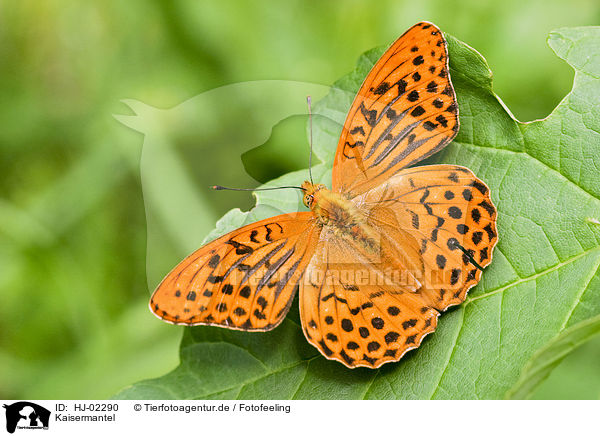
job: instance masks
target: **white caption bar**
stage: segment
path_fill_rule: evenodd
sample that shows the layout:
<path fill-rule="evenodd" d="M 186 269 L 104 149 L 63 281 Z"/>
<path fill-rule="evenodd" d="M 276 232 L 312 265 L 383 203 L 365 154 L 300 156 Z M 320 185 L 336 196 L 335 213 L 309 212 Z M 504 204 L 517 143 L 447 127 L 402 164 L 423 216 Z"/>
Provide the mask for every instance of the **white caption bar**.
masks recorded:
<path fill-rule="evenodd" d="M 600 403 L 591 401 L 412 401 L 145 401 L 69 401 L 24 400 L 20 401 L 3 401 L 5 413 L 1 424 L 8 433 L 21 436 L 32 435 L 88 435 L 125 434 L 168 435 L 191 431 L 195 434 L 226 434 L 241 432 L 245 435 L 280 436 L 284 433 L 311 432 L 306 434 L 342 433 L 378 435 L 383 434 L 421 434 L 432 431 L 450 435 L 458 435 L 555 434 L 597 434 L 596 415 Z"/>

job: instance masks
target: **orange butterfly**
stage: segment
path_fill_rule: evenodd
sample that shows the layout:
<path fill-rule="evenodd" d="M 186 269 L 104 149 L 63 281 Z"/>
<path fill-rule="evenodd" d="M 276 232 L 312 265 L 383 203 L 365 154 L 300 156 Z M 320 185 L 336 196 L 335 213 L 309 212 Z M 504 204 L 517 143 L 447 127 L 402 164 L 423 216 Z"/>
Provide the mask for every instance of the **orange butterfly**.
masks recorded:
<path fill-rule="evenodd" d="M 483 267 L 490 263 L 496 239 L 496 210 L 491 201 L 488 187 L 465 167 L 450 165 L 410 166 L 447 146 L 459 129 L 457 101 L 449 76 L 446 42 L 439 28 L 423 21 L 409 29 L 384 54 L 365 79 L 346 118 L 333 165 L 332 189 L 307 181 L 302 184 L 307 211 L 281 215 L 250 224 L 210 242 L 186 258 L 165 277 L 149 301 L 153 312 L 168 323 L 191 325 L 214 325 L 238 330 L 265 331 L 275 328 L 284 318 L 298 289 L 302 327 L 306 337 L 326 358 L 336 360 L 351 368 L 361 366 L 376 368 L 385 363 L 399 360 L 408 350 L 418 347 L 425 336 L 435 330 L 440 312 L 465 300 L 467 291 L 479 281 Z"/>

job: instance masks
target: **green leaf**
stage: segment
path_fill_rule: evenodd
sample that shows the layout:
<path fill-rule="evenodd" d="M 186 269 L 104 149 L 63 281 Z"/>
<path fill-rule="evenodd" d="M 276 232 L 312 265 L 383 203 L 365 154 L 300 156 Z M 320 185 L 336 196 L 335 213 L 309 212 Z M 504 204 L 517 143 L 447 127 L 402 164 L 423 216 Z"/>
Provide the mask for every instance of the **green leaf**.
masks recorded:
<path fill-rule="evenodd" d="M 600 314 L 600 133 L 600 57 L 600 28 L 557 29 L 548 40 L 555 53 L 575 68 L 574 88 L 547 119 L 526 123 L 517 122 L 492 90 L 492 74 L 480 53 L 448 35 L 452 78 L 459 100 L 461 130 L 453 143 L 426 163 L 454 163 L 467 166 L 489 185 L 498 211 L 499 242 L 494 253 L 494 260 L 465 302 L 441 315 L 438 330 L 398 363 L 384 365 L 380 370 L 359 369 L 351 370 L 324 358 L 304 339 L 299 323 L 297 304 L 280 327 L 268 333 L 247 333 L 207 327 L 186 328 L 181 348 L 181 366 L 163 377 L 140 382 L 116 395 L 123 399 L 155 398 L 350 399 L 457 399 L 500 398 L 527 390 L 522 379 L 542 365 L 556 361 L 569 349 L 560 344 Z M 360 57 L 356 70 L 336 82 L 329 95 L 315 106 L 315 154 L 324 162 L 315 169 L 319 179 L 329 185 L 331 164 L 344 116 L 359 85 L 383 49 L 373 50 Z M 232 210 L 219 223 L 211 238 L 253 220 L 272 215 L 275 210 L 292 210 L 300 205 L 297 191 L 257 192 L 257 207 L 248 213 Z M 299 183 L 306 178 L 306 171 L 288 174 L 270 185 Z"/>
<path fill-rule="evenodd" d="M 548 377 L 554 368 L 570 353 L 586 342 L 600 333 L 600 315 L 595 317 L 581 322 L 565 330 L 558 335 L 544 347 L 537 351 L 525 367 L 518 381 L 507 394 L 507 399 L 524 399 L 530 396 L 538 385 Z"/>
<path fill-rule="evenodd" d="M 596 400 L 600 399 L 600 373 L 598 370 L 598 363 L 600 360 L 600 335 L 596 335 L 580 346 L 568 354 L 539 386 L 535 388 L 535 392 L 527 398 L 534 399 L 555 399 L 564 400 L 577 399 L 582 400 L 591 399 Z"/>

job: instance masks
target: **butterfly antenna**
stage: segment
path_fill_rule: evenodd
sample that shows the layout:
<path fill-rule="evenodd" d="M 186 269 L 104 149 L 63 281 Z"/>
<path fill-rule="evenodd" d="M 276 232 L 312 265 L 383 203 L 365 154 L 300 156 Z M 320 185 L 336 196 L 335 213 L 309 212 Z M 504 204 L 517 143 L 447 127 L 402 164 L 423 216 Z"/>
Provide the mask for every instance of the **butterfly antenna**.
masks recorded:
<path fill-rule="evenodd" d="M 298 189 L 304 191 L 305 189 L 301 187 L 295 186 L 288 186 L 268 188 L 234 188 L 226 187 L 219 185 L 214 185 L 209 188 L 216 190 L 220 190 L 243 191 L 264 191 L 282 189 Z M 312 123 L 311 96 L 307 96 L 307 100 L 309 116 L 310 143 L 309 166 L 309 175 L 311 183 L 315 184 L 314 183 L 312 175 L 312 154 L 313 146 Z"/>
<path fill-rule="evenodd" d="M 453 245 L 461 250 L 468 259 L 470 263 L 480 270 L 483 271 L 483 269 L 477 262 L 473 257 L 473 255 L 468 251 L 459 243 L 456 240 Z"/>
<path fill-rule="evenodd" d="M 307 100 L 309 116 L 310 143 L 309 164 L 309 175 L 311 183 L 314 184 L 312 176 L 312 165 L 313 143 L 313 137 L 312 120 L 311 99 L 311 95 L 307 96 Z"/>
<path fill-rule="evenodd" d="M 296 189 L 303 190 L 304 192 L 304 188 L 296 186 L 284 186 L 280 187 L 262 188 L 234 188 L 226 187 L 219 185 L 213 185 L 209 187 L 214 190 L 219 190 L 242 191 L 263 191 L 283 189 Z"/>

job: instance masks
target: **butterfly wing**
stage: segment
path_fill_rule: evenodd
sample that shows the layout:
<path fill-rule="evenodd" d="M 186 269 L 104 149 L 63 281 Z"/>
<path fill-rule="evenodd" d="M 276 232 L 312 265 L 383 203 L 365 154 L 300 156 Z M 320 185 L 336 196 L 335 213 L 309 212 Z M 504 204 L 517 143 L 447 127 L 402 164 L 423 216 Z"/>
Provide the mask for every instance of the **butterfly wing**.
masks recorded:
<path fill-rule="evenodd" d="M 425 336 L 436 329 L 438 313 L 465 300 L 468 290 L 479 281 L 482 269 L 491 262 L 492 251 L 497 241 L 495 208 L 489 196 L 489 188 L 466 168 L 452 165 L 433 165 L 402 170 L 388 181 L 353 199 L 368 223 L 381 237 L 380 260 L 364 258 L 361 245 L 355 241 L 337 237 L 324 226 L 315 254 L 307 267 L 306 275 L 300 286 L 301 319 L 306 338 L 328 358 L 340 361 L 349 367 L 364 366 L 376 368 L 387 362 L 399 360 L 408 350 L 418 347 Z M 397 274 L 389 279 L 389 272 Z M 414 279 L 420 282 L 414 287 Z"/>
<path fill-rule="evenodd" d="M 411 236 L 410 240 L 416 240 L 421 249 L 419 255 L 423 262 L 424 268 L 422 287 L 418 292 L 422 297 L 425 304 L 441 311 L 450 306 L 463 302 L 469 289 L 479 282 L 482 269 L 491 262 L 492 252 L 497 240 L 496 221 L 497 213 L 489 195 L 489 188 L 467 168 L 454 165 L 433 165 L 405 169 L 374 189 L 354 199 L 370 218 L 369 223 L 378 231 L 393 236 L 396 228 Z M 399 235 L 392 237 L 404 244 L 404 239 Z M 381 214 L 380 210 L 385 210 L 388 214 Z"/>
<path fill-rule="evenodd" d="M 315 249 L 319 233 L 312 212 L 299 212 L 274 217 L 251 224 L 225 235 L 205 245 L 186 258 L 167 275 L 156 289 L 150 301 L 151 310 L 161 319 L 175 324 L 194 325 L 212 325 L 243 330 L 270 330 L 277 326 L 287 314 L 303 272 Z"/>
<path fill-rule="evenodd" d="M 350 195 L 360 194 L 378 185 L 401 169 L 410 166 L 440 150 L 452 140 L 459 128 L 456 98 L 449 76 L 446 42 L 441 31 L 434 24 L 422 22 L 410 28 L 390 47 L 375 65 L 363 83 L 348 113 L 337 148 L 333 168 L 332 190 Z"/>
<path fill-rule="evenodd" d="M 418 347 L 424 336 L 435 330 L 439 313 L 425 303 L 412 285 L 410 276 L 386 276 L 385 261 L 377 263 L 360 256 L 362 249 L 353 241 L 322 234 L 321 239 L 300 286 L 300 311 L 303 330 L 307 340 L 329 359 L 338 361 L 351 368 L 360 366 L 376 368 L 387 362 L 399 360 L 408 350 Z M 393 249 L 387 240 L 381 240 L 383 254 Z"/>

